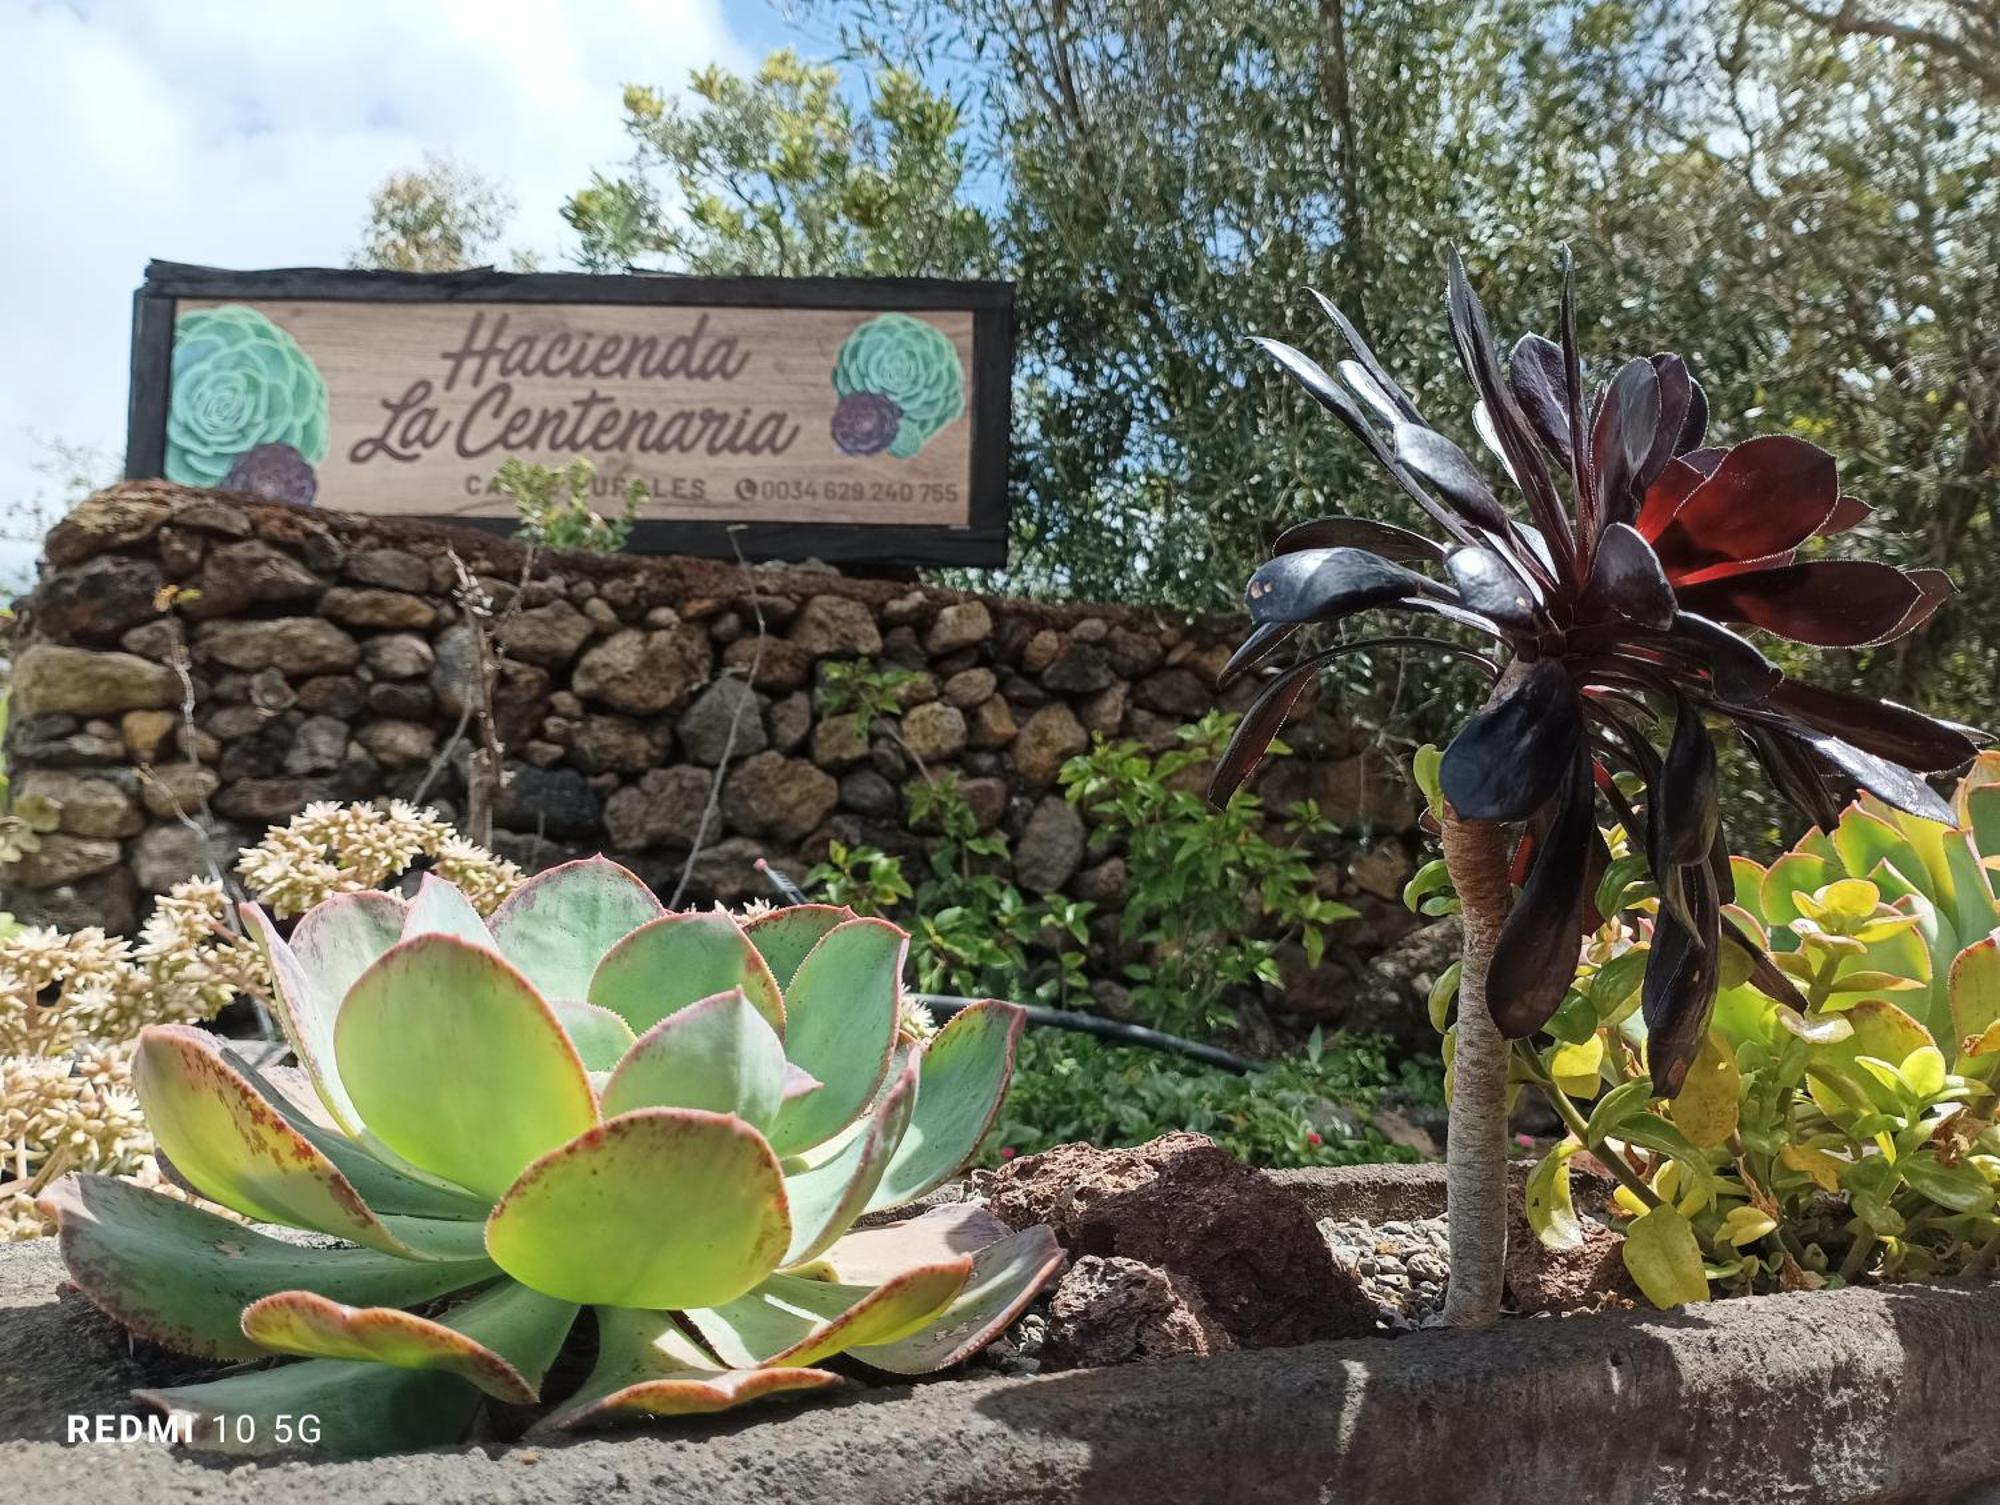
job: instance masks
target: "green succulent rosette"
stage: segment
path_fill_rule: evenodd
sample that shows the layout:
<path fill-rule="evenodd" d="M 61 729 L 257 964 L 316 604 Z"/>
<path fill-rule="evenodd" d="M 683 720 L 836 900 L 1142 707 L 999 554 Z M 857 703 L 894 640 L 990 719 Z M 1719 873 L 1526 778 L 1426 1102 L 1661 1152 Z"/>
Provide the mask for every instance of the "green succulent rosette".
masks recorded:
<path fill-rule="evenodd" d="M 250 1221 L 321 1236 L 303 1244 L 108 1175 L 70 1174 L 43 1195 L 71 1278 L 98 1308 L 165 1348 L 222 1362 L 285 1356 L 298 1361 L 135 1394 L 182 1424 L 195 1447 L 254 1454 L 286 1445 L 279 1418 L 316 1417 L 322 1452 L 359 1455 L 457 1442 L 484 1432 L 490 1404 L 538 1408 L 546 1430 L 720 1411 L 766 1396 L 832 1388 L 842 1377 L 819 1365 L 836 1354 L 898 1378 L 950 1368 L 1004 1329 L 1063 1264 L 1050 1227 L 1010 1228 L 980 1204 L 952 1204 L 890 1222 L 868 1216 L 920 1201 L 970 1158 L 1001 1107 L 1024 1014 L 992 999 L 967 1006 L 927 1040 L 905 1033 L 901 985 L 908 935 L 890 923 L 826 905 L 796 905 L 742 921 L 724 912 L 668 912 L 639 878 L 600 857 L 540 873 L 483 919 L 461 891 L 429 874 L 411 901 L 373 890 L 339 895 L 306 912 L 286 939 L 254 905 L 243 916 L 271 964 L 272 1006 L 300 1066 L 256 1069 L 215 1036 L 184 1025 L 149 1026 L 135 1048 L 134 1087 L 163 1164 L 177 1183 Z M 589 1376 L 543 1395 L 544 1380 L 567 1345 Z M 583 1306 L 595 1307 L 595 1342 L 572 1342 Z"/>
<path fill-rule="evenodd" d="M 262 445 L 289 444 L 311 466 L 324 459 L 328 445 L 329 403 L 323 378 L 312 360 L 286 331 L 255 309 L 239 304 L 187 312 L 176 319 L 164 470 L 167 479 L 187 486 L 220 486 L 239 456 Z"/>
<path fill-rule="evenodd" d="M 901 410 L 901 419 L 887 452 L 900 459 L 914 456 L 933 435 L 963 412 L 965 401 L 964 374 L 956 348 L 948 337 L 928 323 L 900 313 L 887 313 L 864 322 L 848 336 L 837 355 L 832 375 L 833 387 L 843 400 L 865 393 L 884 398 Z"/>

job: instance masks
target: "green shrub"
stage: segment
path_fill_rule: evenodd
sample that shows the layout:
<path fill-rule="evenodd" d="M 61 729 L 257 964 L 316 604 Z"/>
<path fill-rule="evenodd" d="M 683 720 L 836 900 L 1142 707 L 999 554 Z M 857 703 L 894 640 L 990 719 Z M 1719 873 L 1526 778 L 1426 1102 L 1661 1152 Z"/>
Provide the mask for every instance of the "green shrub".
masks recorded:
<path fill-rule="evenodd" d="M 1010 1096 L 983 1153 L 988 1163 L 1075 1140 L 1109 1148 L 1136 1145 L 1176 1129 L 1203 1133 L 1253 1165 L 1288 1167 L 1418 1159 L 1416 1152 L 1390 1143 L 1366 1124 L 1351 1125 L 1347 1110 L 1369 1110 L 1390 1088 L 1401 1087 L 1404 1097 L 1435 1098 L 1438 1089 L 1424 1073 L 1392 1073 L 1382 1038 L 1340 1035 L 1322 1045 L 1318 1032 L 1302 1051 L 1273 1063 L 1267 1071 L 1242 1076 L 1150 1050 L 1109 1045 L 1091 1037 L 1050 1030 L 1031 1031 L 1024 1037 Z"/>
<path fill-rule="evenodd" d="M 1219 811 L 1200 792 L 1239 718 L 1214 712 L 1179 730 L 1178 745 L 1155 755 L 1133 741 L 1103 742 L 1066 764 L 1059 777 L 1067 796 L 1095 826 L 1123 838 L 1129 886 L 1122 919 L 1124 937 L 1144 947 L 1145 959 L 1126 965 L 1134 1012 L 1142 1021 L 1170 1031 L 1208 1031 L 1235 1023 L 1228 996 L 1243 987 L 1278 985 L 1278 954 L 1283 943 L 1297 941 L 1315 967 L 1323 954 L 1327 926 L 1357 912 L 1320 894 L 1308 843 L 1335 830 L 1310 800 L 1294 805 L 1279 824 L 1285 841 L 1267 835 L 1265 811 L 1256 796 L 1238 793 Z"/>
<path fill-rule="evenodd" d="M 2000 908 L 1991 874 L 2000 843 L 2000 754 L 1983 754 L 1957 791 L 1951 826 L 1904 814 L 1863 793 L 1828 834 L 1815 830 L 1766 867 L 1739 856 L 1730 863 L 1734 888 L 1716 1008 L 1679 1096 L 1653 1102 L 1640 993 L 1660 899 L 1621 830 L 1606 832 L 1613 856 L 1596 896 L 1607 924 L 1587 940 L 1575 982 L 1543 1033 L 1515 1046 L 1513 1082 L 1543 1091 L 1571 1130 L 1537 1165 L 1528 1183 L 1528 1218 L 1545 1245 L 1572 1248 L 1582 1236 L 1569 1191 L 1569 1161 L 1588 1148 L 1621 1180 L 1615 1204 L 1628 1223 L 1624 1259 L 1642 1289 L 1660 1306 L 1725 1294 L 1983 1271 L 2000 1258 L 2000 1097 Z M 1433 996 L 1433 1021 L 1444 1029 L 1453 1000 L 1448 977 Z M 1444 896 L 1421 874 L 1409 897 L 1435 907 Z"/>
<path fill-rule="evenodd" d="M 596 469 L 590 460 L 578 457 L 560 469 L 508 458 L 495 475 L 495 485 L 511 499 L 521 522 L 516 534 L 521 540 L 550 548 L 615 553 L 624 549 L 647 493 L 643 482 L 630 479 L 621 494 L 625 509 L 619 518 L 607 518 L 593 509 L 588 498 Z"/>

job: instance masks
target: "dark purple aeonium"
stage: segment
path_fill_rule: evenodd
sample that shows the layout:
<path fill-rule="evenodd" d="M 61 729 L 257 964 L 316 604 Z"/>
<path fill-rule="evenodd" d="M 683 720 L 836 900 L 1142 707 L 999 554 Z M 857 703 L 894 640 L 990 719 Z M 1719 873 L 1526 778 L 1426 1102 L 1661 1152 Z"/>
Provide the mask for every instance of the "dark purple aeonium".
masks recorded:
<path fill-rule="evenodd" d="M 1433 430 L 1337 308 L 1319 299 L 1353 354 L 1330 374 L 1297 349 L 1270 339 L 1257 341 L 1322 405 L 1342 420 L 1447 537 L 1442 542 L 1381 522 L 1335 515 L 1288 529 L 1247 587 L 1253 630 L 1224 673 L 1225 680 L 1265 661 L 1301 628 L 1374 608 L 1426 611 L 1480 631 L 1507 650 L 1492 700 L 1463 726 L 1442 758 L 1441 789 L 1459 819 L 1526 823 L 1529 861 L 1488 972 L 1489 1007 L 1506 1036 L 1530 1037 L 1559 1007 L 1577 967 L 1579 935 L 1597 925 L 1593 880 L 1606 856 L 1595 822 L 1596 792 L 1645 851 L 1660 898 L 1641 1002 L 1655 1091 L 1673 1096 L 1700 1046 L 1717 991 L 1719 947 L 1734 889 L 1718 811 L 1716 752 L 1704 716 L 1736 726 L 1783 795 L 1828 830 L 1862 787 L 1901 810 L 1948 822 L 1951 811 L 1918 774 L 1956 767 L 1976 752 L 1968 730 L 1883 700 L 1792 682 L 1728 621 L 1821 647 L 1885 643 L 1919 627 L 1952 591 L 1943 572 L 1797 554 L 1812 539 L 1850 529 L 1869 509 L 1841 493 L 1833 457 L 1796 437 L 1765 435 L 1728 448 L 1703 447 L 1707 402 L 1679 355 L 1631 360 L 1585 398 L 1570 264 L 1564 255 L 1559 342 L 1526 335 L 1502 371 L 1482 308 L 1453 252 L 1446 300 L 1459 359 L 1478 395 L 1477 428 L 1527 502 L 1527 520 L 1510 515 L 1463 449 Z M 1393 636 L 1349 643 L 1306 656 L 1276 676 L 1245 716 L 1214 775 L 1210 797 L 1222 803 L 1247 779 L 1318 670 L 1338 654 L 1376 645 L 1455 647 L 1435 640 Z M 1614 768 L 1637 774 L 1647 790 L 1642 820 L 1611 779 Z M 1739 934 L 1767 987 L 1795 997 L 1782 975 Z"/>

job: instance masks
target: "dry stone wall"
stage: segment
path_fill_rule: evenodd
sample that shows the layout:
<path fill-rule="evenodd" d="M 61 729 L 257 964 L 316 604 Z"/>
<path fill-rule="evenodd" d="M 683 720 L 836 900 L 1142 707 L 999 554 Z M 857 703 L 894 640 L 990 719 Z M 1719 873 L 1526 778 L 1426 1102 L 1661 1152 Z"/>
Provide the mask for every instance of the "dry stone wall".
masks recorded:
<path fill-rule="evenodd" d="M 1165 748 L 1183 724 L 1245 695 L 1214 688 L 1241 623 L 982 597 L 814 570 L 539 552 L 476 532 L 306 510 L 153 483 L 126 483 L 93 497 L 50 533 L 39 584 L 19 614 L 7 749 L 16 795 L 43 794 L 61 803 L 61 829 L 3 874 L 5 905 L 25 920 L 129 929 L 149 898 L 317 800 L 422 796 L 457 818 L 470 742 L 458 737 L 480 670 L 479 641 L 463 606 L 466 575 L 498 605 L 500 655 L 494 700 L 508 778 L 495 806 L 496 848 L 530 868 L 601 848 L 671 894 L 691 859 L 689 899 L 732 902 L 768 892 L 753 865 L 761 856 L 798 878 L 836 839 L 921 858 L 923 841 L 906 819 L 908 785 L 925 771 L 955 770 L 983 826 L 1005 832 L 1022 888 L 1094 900 L 1104 956 L 1115 959 L 1126 873 L 1116 848 L 1092 834 L 1056 788 L 1059 768 L 1100 734 Z M 1319 974 L 1295 967 L 1291 1003 L 1303 1017 L 1337 1019 L 1344 977 L 1408 925 L 1393 897 L 1407 869 L 1412 800 L 1392 760 L 1329 711 L 1317 710 L 1286 734 L 1298 753 L 1261 774 L 1274 807 L 1309 794 L 1355 838 L 1326 852 L 1326 888 L 1364 911 Z M 888 725 L 829 704 L 827 666 L 861 658 L 911 671 Z"/>

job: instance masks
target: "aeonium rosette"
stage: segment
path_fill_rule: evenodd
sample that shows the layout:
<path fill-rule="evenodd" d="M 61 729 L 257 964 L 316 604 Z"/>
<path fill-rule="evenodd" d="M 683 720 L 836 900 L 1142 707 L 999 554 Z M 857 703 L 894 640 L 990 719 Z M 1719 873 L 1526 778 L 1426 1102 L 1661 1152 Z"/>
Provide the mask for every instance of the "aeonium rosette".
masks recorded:
<path fill-rule="evenodd" d="M 1260 666 L 1301 630 L 1373 608 L 1430 612 L 1492 639 L 1506 663 L 1425 637 L 1366 638 L 1307 655 L 1277 674 L 1243 719 L 1210 794 L 1223 801 L 1247 778 L 1318 670 L 1337 654 L 1378 646 L 1425 647 L 1472 656 L 1497 679 L 1494 695 L 1449 744 L 1440 769 L 1442 790 L 1458 818 L 1526 825 L 1517 866 L 1522 882 L 1491 959 L 1485 996 L 1504 1035 L 1530 1037 L 1560 1005 L 1577 965 L 1580 936 L 1600 923 L 1590 899 L 1607 859 L 1593 811 L 1599 795 L 1643 845 L 1660 901 L 1642 994 L 1652 1081 L 1659 1095 L 1674 1095 L 1707 1032 L 1733 892 L 1709 719 L 1736 727 L 1784 795 L 1827 831 L 1861 788 L 1901 811 L 1949 823 L 1951 811 L 1920 775 L 1963 765 L 1976 751 L 1968 730 L 1868 696 L 1791 681 L 1736 627 L 1748 626 L 1807 645 L 1850 648 L 1889 642 L 1920 627 L 1952 590 L 1943 572 L 1830 556 L 1819 543 L 1867 517 L 1868 507 L 1842 492 L 1834 457 L 1798 437 L 1772 434 L 1723 448 L 1705 444 L 1708 404 L 1684 359 L 1671 353 L 1632 359 L 1592 386 L 1577 344 L 1572 276 L 1565 257 L 1558 342 L 1530 334 L 1515 344 L 1504 372 L 1483 311 L 1454 252 L 1446 301 L 1459 360 L 1477 395 L 1475 426 L 1527 506 L 1514 516 L 1463 449 L 1433 429 L 1340 311 L 1320 300 L 1351 351 L 1331 373 L 1289 344 L 1258 341 L 1314 398 L 1346 425 L 1443 533 L 1442 540 L 1373 520 L 1334 515 L 1290 528 L 1247 585 L 1253 630 L 1228 672 Z M 1633 773 L 1647 790 L 1642 819 L 1611 775 Z M 1780 989 L 1785 979 L 1763 960 L 1760 975 Z"/>
<path fill-rule="evenodd" d="M 741 922 L 724 912 L 671 913 L 627 871 L 599 858 L 539 874 L 483 921 L 455 887 L 428 876 L 413 901 L 368 891 L 322 902 L 283 940 L 259 910 L 245 910 L 273 965 L 277 1011 L 300 1068 L 257 1072 L 210 1034 L 174 1025 L 144 1032 L 134 1082 L 164 1165 L 188 1190 L 251 1219 L 335 1237 L 341 1245 L 293 1243 L 109 1177 L 68 1176 L 47 1195 L 71 1278 L 94 1303 L 142 1337 L 221 1361 L 296 1354 L 305 1361 L 140 1395 L 194 1424 L 197 1444 L 251 1452 L 274 1445 L 274 1426 L 214 1428 L 216 1417 L 318 1416 L 325 1449 L 361 1454 L 464 1439 L 487 1401 L 533 1406 L 584 1305 L 595 1308 L 595 1368 L 541 1423 L 567 1428 L 623 1415 L 703 1412 L 839 1382 L 818 1363 L 839 1352 L 892 1374 L 924 1373 L 962 1360 L 1005 1326 L 1061 1264 L 1048 1228 L 1012 1232 L 978 1206 L 948 1206 L 900 1223 L 851 1232 L 856 1219 L 923 1197 L 969 1158 L 1001 1104 L 1023 1015 L 1003 1002 L 973 1004 L 924 1043 L 900 1030 L 905 932 L 834 906 L 798 905 Z"/>

